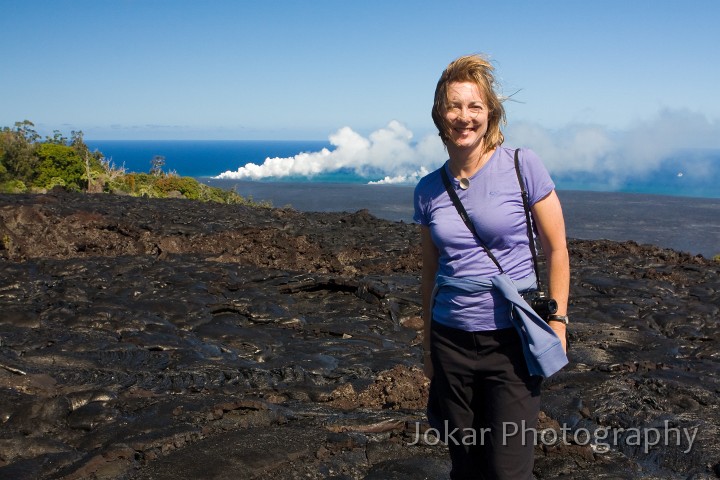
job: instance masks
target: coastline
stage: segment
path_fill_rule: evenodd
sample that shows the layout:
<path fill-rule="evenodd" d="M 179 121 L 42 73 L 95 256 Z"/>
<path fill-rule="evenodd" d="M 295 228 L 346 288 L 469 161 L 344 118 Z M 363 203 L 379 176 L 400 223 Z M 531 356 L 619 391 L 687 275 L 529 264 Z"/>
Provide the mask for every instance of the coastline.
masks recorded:
<path fill-rule="evenodd" d="M 651 194 L 559 190 L 558 195 L 561 200 L 566 219 L 567 234 L 569 238 L 592 240 L 633 241 L 705 256 L 711 259 L 720 253 L 720 198 L 681 197 Z M 412 203 L 413 186 L 294 182 L 276 182 L 221 180 L 203 177 L 198 179 L 208 185 L 228 189 L 236 188 L 239 193 L 259 201 L 267 200 L 277 207 L 291 206 L 301 212 L 352 212 L 363 209 L 382 219 L 412 223 L 413 208 Z"/>

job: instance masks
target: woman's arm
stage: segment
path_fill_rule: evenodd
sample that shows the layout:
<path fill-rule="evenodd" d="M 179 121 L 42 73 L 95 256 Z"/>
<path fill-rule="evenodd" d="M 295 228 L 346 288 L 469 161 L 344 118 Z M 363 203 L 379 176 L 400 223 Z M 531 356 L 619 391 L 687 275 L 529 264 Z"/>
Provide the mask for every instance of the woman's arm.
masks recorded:
<path fill-rule="evenodd" d="M 569 257 L 567 245 L 564 219 L 560 202 L 554 189 L 551 193 L 533 205 L 532 210 L 537 227 L 540 240 L 547 262 L 549 291 L 549 296 L 558 302 L 558 315 L 567 315 L 570 277 Z M 567 351 L 566 338 L 566 327 L 564 323 L 559 321 L 552 321 L 548 323 L 562 341 L 563 347 Z"/>
<path fill-rule="evenodd" d="M 439 254 L 431 236 L 429 227 L 421 225 L 422 268 L 421 283 L 422 309 L 423 321 L 423 365 L 425 374 L 428 378 L 432 378 L 433 372 L 430 356 L 430 325 L 432 317 L 431 306 L 432 298 L 431 298 L 434 287 L 436 274 L 438 266 L 438 260 Z"/>

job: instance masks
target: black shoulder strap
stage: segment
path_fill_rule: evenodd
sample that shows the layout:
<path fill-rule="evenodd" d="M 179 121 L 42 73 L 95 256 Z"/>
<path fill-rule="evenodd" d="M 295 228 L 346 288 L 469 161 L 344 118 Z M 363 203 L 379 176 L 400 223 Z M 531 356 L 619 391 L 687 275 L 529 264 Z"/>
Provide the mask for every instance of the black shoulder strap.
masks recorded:
<path fill-rule="evenodd" d="M 525 186 L 525 183 L 520 172 L 519 159 L 519 149 L 515 149 L 514 160 L 516 173 L 520 187 L 525 212 L 527 233 L 531 252 L 533 260 L 533 265 L 537 280 L 538 290 L 542 290 L 537 255 L 533 230 L 531 214 L 529 206 L 529 196 Z"/>
<path fill-rule="evenodd" d="M 460 216 L 468 228 L 478 240 L 482 248 L 497 267 L 500 273 L 505 273 L 496 258 L 482 240 L 475 228 L 454 189 L 447 174 L 444 164 L 441 168 L 441 175 L 445 188 Z"/>

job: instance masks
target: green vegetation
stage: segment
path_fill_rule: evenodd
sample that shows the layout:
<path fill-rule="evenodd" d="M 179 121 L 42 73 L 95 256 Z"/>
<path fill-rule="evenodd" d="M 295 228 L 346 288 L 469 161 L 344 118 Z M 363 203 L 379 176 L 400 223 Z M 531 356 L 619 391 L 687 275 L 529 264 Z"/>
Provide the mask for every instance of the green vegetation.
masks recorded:
<path fill-rule="evenodd" d="M 0 242 L 0 250 L 12 250 L 12 240 L 9 235 L 5 234 Z"/>
<path fill-rule="evenodd" d="M 31 121 L 15 122 L 14 127 L 3 127 L 0 131 L 0 193 L 44 193 L 58 186 L 70 191 L 96 193 L 111 193 L 158 198 L 184 198 L 202 201 L 270 207 L 268 202 L 257 203 L 243 197 L 235 192 L 205 185 L 190 177 L 181 177 L 174 173 L 164 173 L 165 157 L 157 156 L 150 160 L 150 173 L 127 173 L 122 169 L 115 168 L 99 151 L 90 152 L 84 141 L 82 131 L 73 131 L 69 140 L 58 131 L 42 140 Z"/>

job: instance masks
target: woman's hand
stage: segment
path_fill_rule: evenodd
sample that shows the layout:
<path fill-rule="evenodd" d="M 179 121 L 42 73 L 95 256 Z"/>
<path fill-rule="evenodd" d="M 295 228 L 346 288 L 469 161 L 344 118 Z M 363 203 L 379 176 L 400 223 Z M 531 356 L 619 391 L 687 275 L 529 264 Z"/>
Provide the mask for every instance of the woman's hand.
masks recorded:
<path fill-rule="evenodd" d="M 566 326 L 563 322 L 557 321 L 551 321 L 547 323 L 553 330 L 560 340 L 565 353 L 567 353 L 567 347 Z"/>
<path fill-rule="evenodd" d="M 422 266 L 421 285 L 421 289 L 423 316 L 423 370 L 428 379 L 432 379 L 433 373 L 433 368 L 430 355 L 432 304 L 432 293 L 434 286 L 436 272 L 437 274 L 439 253 L 432 240 L 430 229 L 426 226 L 421 226 Z"/>
<path fill-rule="evenodd" d="M 423 354 L 423 370 L 426 377 L 431 380 L 434 372 L 432 362 L 431 356 L 429 351 L 425 351 Z"/>

